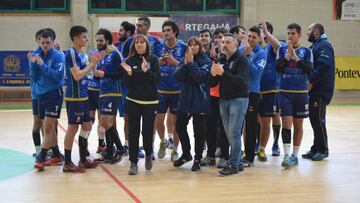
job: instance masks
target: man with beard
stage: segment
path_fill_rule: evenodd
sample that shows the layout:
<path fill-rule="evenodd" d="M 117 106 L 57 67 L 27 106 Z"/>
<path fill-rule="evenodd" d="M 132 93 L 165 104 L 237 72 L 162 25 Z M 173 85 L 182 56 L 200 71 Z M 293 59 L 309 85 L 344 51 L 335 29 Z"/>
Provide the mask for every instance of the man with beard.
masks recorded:
<path fill-rule="evenodd" d="M 134 35 L 135 31 L 135 25 L 127 21 L 123 21 L 120 26 L 119 33 L 118 31 L 119 36 L 119 40 L 118 42 L 114 44 L 118 49 L 120 53 L 122 52 L 123 48 L 123 46 L 126 40 Z"/>
<path fill-rule="evenodd" d="M 335 79 L 335 70 L 334 51 L 332 46 L 328 40 L 322 24 L 315 23 L 310 25 L 307 33 L 309 42 L 314 43 L 311 47 L 314 57 L 314 66 L 309 79 L 309 115 L 314 135 L 314 140 L 313 145 L 308 153 L 302 155 L 303 158 L 310 159 L 316 161 L 320 161 L 327 157 L 328 157 L 328 141 L 326 127 L 326 107 L 330 102 L 333 96 Z"/>
<path fill-rule="evenodd" d="M 94 71 L 96 76 L 101 78 L 100 83 L 100 91 L 99 95 L 100 101 L 100 124 L 105 130 L 106 146 L 106 150 L 104 160 L 106 162 L 113 164 L 120 162 L 125 152 L 120 140 L 118 132 L 116 129 L 116 124 L 115 119 L 119 105 L 121 93 L 120 83 L 119 79 L 123 78 L 123 72 L 120 66 L 123 61 L 122 57 L 118 50 L 113 48 L 111 45 L 113 40 L 112 35 L 110 31 L 105 29 L 100 29 L 96 34 L 97 49 L 100 51 L 104 51 L 105 55 L 103 59 L 97 64 L 97 70 Z M 113 147 L 114 143 L 117 149 L 115 155 L 113 155 Z"/>
<path fill-rule="evenodd" d="M 246 36 L 245 33 L 246 29 L 243 26 L 237 25 L 232 27 L 231 28 L 229 31 L 230 33 L 234 34 L 238 41 L 238 46 L 240 47 L 243 41 Z"/>

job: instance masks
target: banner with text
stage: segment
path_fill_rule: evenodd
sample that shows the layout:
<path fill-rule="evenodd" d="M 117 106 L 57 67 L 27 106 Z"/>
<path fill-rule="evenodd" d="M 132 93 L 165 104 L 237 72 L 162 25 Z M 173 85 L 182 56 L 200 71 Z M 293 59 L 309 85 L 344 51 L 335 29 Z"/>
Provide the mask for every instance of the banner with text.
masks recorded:
<path fill-rule="evenodd" d="M 360 1 L 358 0 L 332 0 L 334 1 L 333 6 L 334 4 L 334 18 L 337 20 L 360 20 Z"/>
<path fill-rule="evenodd" d="M 232 26 L 237 25 L 237 16 L 235 15 L 214 15 L 208 16 L 200 15 L 196 16 L 192 15 L 174 15 L 169 18 L 174 21 L 178 24 L 180 31 L 179 36 L 178 38 L 183 40 L 186 44 L 188 38 L 191 36 L 197 36 L 200 30 L 204 29 L 208 29 L 212 32 L 218 27 L 224 27 L 229 30 Z"/>
<path fill-rule="evenodd" d="M 28 61 L 27 56 L 28 51 L 0 51 L 0 86 L 30 86 L 29 71 L 29 65 Z"/>
<path fill-rule="evenodd" d="M 359 57 L 353 56 L 355 57 L 336 57 L 336 61 L 335 78 L 335 89 L 342 90 L 349 90 L 360 89 L 360 57 Z"/>

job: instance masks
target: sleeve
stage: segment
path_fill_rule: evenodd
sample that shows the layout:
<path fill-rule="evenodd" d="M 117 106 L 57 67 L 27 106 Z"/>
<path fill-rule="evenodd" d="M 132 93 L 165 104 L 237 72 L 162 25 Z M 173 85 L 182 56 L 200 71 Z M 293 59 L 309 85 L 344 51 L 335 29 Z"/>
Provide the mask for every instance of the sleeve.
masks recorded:
<path fill-rule="evenodd" d="M 220 80 L 220 76 L 216 75 L 218 76 L 213 76 L 210 74 L 208 74 L 207 79 L 208 83 L 210 87 L 214 87 L 217 86 Z"/>
<path fill-rule="evenodd" d="M 265 51 L 259 51 L 259 53 L 255 59 L 256 60 L 251 61 L 251 63 L 249 65 L 250 71 L 250 75 L 255 77 L 261 74 L 266 65 L 266 59 L 267 57 Z"/>
<path fill-rule="evenodd" d="M 69 68 L 75 67 L 79 67 L 78 66 L 76 62 L 76 58 L 74 50 L 71 47 L 65 55 L 65 59 L 66 63 L 70 64 L 69 65 Z"/>
<path fill-rule="evenodd" d="M 179 82 L 184 82 L 188 72 L 188 68 L 186 67 L 189 66 L 182 63 L 176 68 L 176 69 L 174 73 L 173 74 L 174 79 Z"/>
<path fill-rule="evenodd" d="M 146 71 L 146 73 L 144 73 L 147 78 L 152 82 L 156 83 L 160 81 L 160 79 L 159 64 L 157 57 L 153 56 L 155 57 L 151 58 L 150 63 L 151 68 Z"/>
<path fill-rule="evenodd" d="M 113 72 L 105 72 L 104 77 L 106 77 L 115 80 L 119 80 L 123 78 L 124 77 L 124 73 L 122 67 L 121 69 L 122 58 L 121 54 L 119 52 L 115 52 L 117 53 L 113 55 L 113 61 L 115 68 L 119 68 L 115 71 Z"/>
<path fill-rule="evenodd" d="M 289 63 L 285 58 L 283 54 L 283 51 L 284 47 L 280 47 L 277 52 L 276 59 L 276 70 L 278 73 L 282 73 L 285 69 L 287 66 L 288 68 Z"/>
<path fill-rule="evenodd" d="M 311 50 L 309 48 L 308 50 L 306 56 L 303 61 L 301 60 L 297 62 L 297 64 L 302 71 L 306 74 L 307 74 L 308 77 L 310 77 L 311 72 L 313 64 L 313 55 Z"/>
<path fill-rule="evenodd" d="M 236 66 L 237 64 L 237 70 L 235 74 L 225 71 L 223 75 L 222 76 L 221 80 L 223 80 L 227 81 L 234 86 L 239 87 L 240 87 L 244 86 L 248 84 L 249 66 L 247 59 L 245 57 L 241 56 L 238 60 Z"/>
<path fill-rule="evenodd" d="M 41 71 L 47 76 L 57 81 L 61 81 L 64 77 L 64 62 L 65 62 L 63 54 L 58 54 L 54 56 L 54 60 L 50 67 L 48 64 L 43 63 L 40 67 Z"/>
<path fill-rule="evenodd" d="M 332 49 L 331 48 L 327 46 L 328 47 L 319 47 L 319 49 L 315 52 L 314 53 L 316 60 L 316 69 L 313 69 L 309 79 L 310 83 L 314 84 L 321 81 L 325 78 L 330 74 L 330 69 L 332 68 L 333 64 L 332 64 L 334 60 L 333 57 Z"/>
<path fill-rule="evenodd" d="M 211 62 L 210 60 L 206 60 L 204 59 L 201 64 L 200 62 L 199 64 L 195 62 L 193 62 L 189 63 L 188 68 L 190 75 L 191 79 L 197 83 L 201 83 L 205 81 L 206 81 L 207 77 L 208 76 L 210 71 Z"/>
<path fill-rule="evenodd" d="M 133 40 L 132 36 L 131 38 L 127 39 L 124 44 L 123 48 L 122 53 L 123 58 L 127 58 L 129 54 L 130 51 L 130 47 Z"/>
<path fill-rule="evenodd" d="M 132 79 L 133 77 L 128 75 L 127 73 L 124 73 L 123 81 L 124 83 L 127 87 L 130 86 L 131 86 Z M 130 59 L 127 59 L 126 62 L 130 67 L 132 67 Z"/>

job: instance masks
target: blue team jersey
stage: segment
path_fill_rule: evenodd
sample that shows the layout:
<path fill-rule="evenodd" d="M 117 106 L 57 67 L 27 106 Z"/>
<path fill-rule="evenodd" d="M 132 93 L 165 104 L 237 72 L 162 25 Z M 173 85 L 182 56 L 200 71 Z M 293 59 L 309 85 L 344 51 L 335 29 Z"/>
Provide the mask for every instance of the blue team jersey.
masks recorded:
<path fill-rule="evenodd" d="M 65 53 L 65 62 L 66 76 L 67 76 L 65 80 L 66 88 L 65 97 L 65 101 L 86 101 L 88 98 L 87 83 L 87 79 L 85 78 L 81 79 L 78 81 L 75 80 L 72 74 L 70 69 L 74 67 L 78 67 L 80 70 L 84 69 L 87 65 L 88 64 L 88 60 L 87 56 L 74 48 L 69 48 Z"/>
<path fill-rule="evenodd" d="M 38 69 L 36 73 L 36 83 L 35 94 L 39 96 L 56 90 L 61 89 L 64 83 L 64 64 L 65 66 L 64 56 L 63 52 L 53 48 L 48 51 L 47 55 L 43 55 L 43 51 L 38 51 L 40 52 L 36 54 L 43 59 L 44 63 L 43 65 L 33 64 L 34 67 Z"/>
<path fill-rule="evenodd" d="M 267 44 L 265 48 L 265 51 L 267 55 L 267 60 L 266 65 L 263 71 L 260 84 L 260 91 L 262 94 L 278 92 L 279 85 L 280 79 L 280 75 L 277 73 L 276 68 L 276 53 L 273 47 L 269 44 Z M 286 45 L 284 42 L 280 42 L 280 47 L 282 47 Z"/>
<path fill-rule="evenodd" d="M 247 56 L 248 61 L 249 65 L 249 92 L 258 93 L 260 92 L 260 82 L 262 74 L 263 71 L 266 65 L 267 56 L 263 48 L 258 44 L 252 50 L 251 54 Z M 239 49 L 240 53 L 243 53 L 245 46 L 241 46 Z"/>
<path fill-rule="evenodd" d="M 160 93 L 171 94 L 178 93 L 180 92 L 181 84 L 174 79 L 173 74 L 178 66 L 177 66 L 166 64 L 162 65 L 160 65 L 160 69 L 161 77 L 160 81 L 157 85 L 158 91 Z M 175 46 L 173 47 L 168 47 L 165 42 L 161 43 L 160 47 L 159 47 L 157 55 L 160 57 L 164 56 L 164 54 L 169 53 L 178 61 L 181 63 L 184 61 L 185 54 L 187 50 L 187 46 L 182 40 L 178 40 Z"/>
<path fill-rule="evenodd" d="M 299 67 L 298 66 L 296 61 L 292 58 L 291 58 L 288 65 L 281 74 L 280 89 L 281 92 L 285 92 L 304 93 L 308 92 L 307 81 L 308 81 L 307 74 Z M 302 61 L 305 63 L 313 63 L 313 58 L 312 51 L 308 48 L 303 46 L 299 46 L 299 47 L 295 49 L 296 54 L 300 59 Z M 277 54 L 277 60 L 283 60 L 288 53 L 288 47 L 287 45 L 279 48 Z"/>
<path fill-rule="evenodd" d="M 157 55 L 159 46 L 162 44 L 160 42 L 156 37 L 149 35 L 147 36 L 149 41 L 150 47 L 150 52 L 153 54 Z M 128 57 L 130 51 L 130 47 L 132 43 L 134 38 L 132 37 L 130 37 L 130 38 L 126 40 L 122 48 L 122 55 L 124 58 Z"/>
<path fill-rule="evenodd" d="M 97 69 L 101 70 L 108 73 L 117 73 L 122 72 L 121 64 L 123 61 L 123 59 L 120 53 L 116 50 L 111 50 L 97 65 Z M 100 92 L 99 97 L 117 96 L 121 96 L 121 87 L 120 80 L 114 80 L 106 77 L 102 77 L 100 81 Z"/>
<path fill-rule="evenodd" d="M 116 47 L 117 47 L 118 51 L 121 53 L 122 53 L 124 44 L 126 42 L 119 41 L 113 45 Z"/>
<path fill-rule="evenodd" d="M 93 71 L 91 70 L 87 76 L 87 86 L 89 90 L 98 91 L 100 91 L 100 81 L 98 77 L 97 79 L 94 75 Z M 88 54 L 89 58 L 92 54 L 93 53 L 99 49 L 95 48 L 91 50 Z M 97 65 L 96 66 L 97 68 Z"/>

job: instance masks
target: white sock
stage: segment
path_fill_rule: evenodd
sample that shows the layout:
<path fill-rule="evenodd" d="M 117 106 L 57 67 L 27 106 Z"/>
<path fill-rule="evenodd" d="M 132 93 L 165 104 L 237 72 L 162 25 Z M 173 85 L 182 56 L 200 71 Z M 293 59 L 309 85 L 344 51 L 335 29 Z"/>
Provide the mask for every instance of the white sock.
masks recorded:
<path fill-rule="evenodd" d="M 261 150 L 265 151 L 265 146 L 261 146 L 259 147 L 260 149 Z"/>
<path fill-rule="evenodd" d="M 283 144 L 284 151 L 285 155 L 290 155 L 291 148 L 291 144 Z"/>
<path fill-rule="evenodd" d="M 41 146 L 35 146 L 36 153 L 37 155 L 40 154 L 41 148 Z"/>
<path fill-rule="evenodd" d="M 173 134 L 172 133 L 168 133 L 168 138 L 173 138 Z"/>
<path fill-rule="evenodd" d="M 128 141 L 129 140 L 125 140 L 124 144 L 125 146 L 129 146 Z"/>
<path fill-rule="evenodd" d="M 173 151 L 177 151 L 178 146 L 174 146 L 173 149 Z"/>
<path fill-rule="evenodd" d="M 293 146 L 293 153 L 292 153 L 296 158 L 298 155 L 298 154 L 300 146 Z"/>

